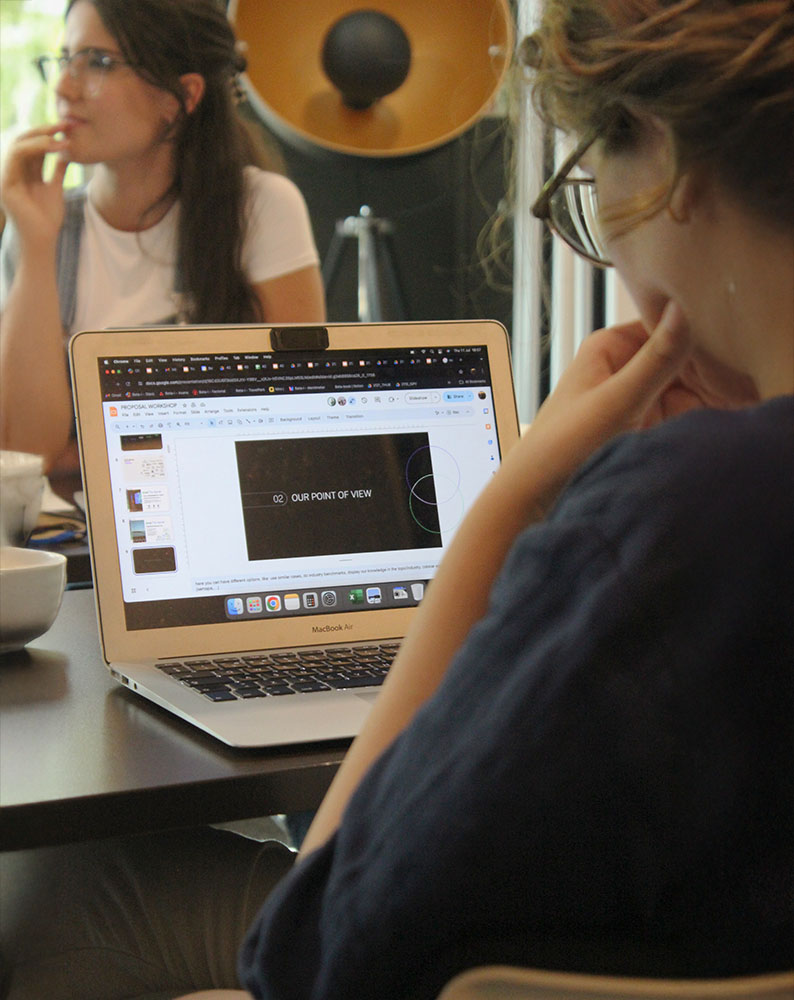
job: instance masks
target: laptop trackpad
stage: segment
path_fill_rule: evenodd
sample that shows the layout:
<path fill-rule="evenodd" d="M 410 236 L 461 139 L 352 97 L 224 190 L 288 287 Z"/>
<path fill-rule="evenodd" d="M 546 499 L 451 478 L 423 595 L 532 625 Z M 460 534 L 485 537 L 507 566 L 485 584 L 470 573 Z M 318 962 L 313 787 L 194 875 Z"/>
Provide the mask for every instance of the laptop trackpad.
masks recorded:
<path fill-rule="evenodd" d="M 370 692 L 357 693 L 356 697 L 366 702 L 370 705 L 374 703 L 378 696 L 379 692 L 377 691 Z"/>

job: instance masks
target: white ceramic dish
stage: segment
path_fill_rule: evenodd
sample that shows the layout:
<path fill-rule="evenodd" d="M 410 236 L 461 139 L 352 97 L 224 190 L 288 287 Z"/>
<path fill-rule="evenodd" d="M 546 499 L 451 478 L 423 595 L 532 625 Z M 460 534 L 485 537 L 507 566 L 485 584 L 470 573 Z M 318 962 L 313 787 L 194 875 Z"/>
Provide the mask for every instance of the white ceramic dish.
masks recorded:
<path fill-rule="evenodd" d="M 57 616 L 66 582 L 66 558 L 61 554 L 32 549 L 5 546 L 0 549 L 0 654 L 19 649 L 48 630 Z"/>

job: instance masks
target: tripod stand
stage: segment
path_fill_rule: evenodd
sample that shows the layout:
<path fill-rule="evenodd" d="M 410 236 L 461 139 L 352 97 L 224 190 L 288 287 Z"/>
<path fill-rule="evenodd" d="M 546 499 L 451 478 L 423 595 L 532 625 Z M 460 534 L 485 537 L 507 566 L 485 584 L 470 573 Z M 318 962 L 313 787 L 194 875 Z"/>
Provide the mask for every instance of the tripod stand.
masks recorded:
<path fill-rule="evenodd" d="M 406 319 L 405 299 L 397 270 L 392 237 L 393 225 L 387 220 L 374 217 L 369 206 L 361 206 L 358 216 L 350 216 L 336 222 L 335 231 L 322 267 L 323 282 L 328 293 L 337 275 L 347 240 L 354 238 L 357 242 L 358 269 L 357 274 L 357 313 L 359 322 L 378 322 L 387 319 Z M 394 315 L 384 316 L 384 290 L 390 302 Z"/>

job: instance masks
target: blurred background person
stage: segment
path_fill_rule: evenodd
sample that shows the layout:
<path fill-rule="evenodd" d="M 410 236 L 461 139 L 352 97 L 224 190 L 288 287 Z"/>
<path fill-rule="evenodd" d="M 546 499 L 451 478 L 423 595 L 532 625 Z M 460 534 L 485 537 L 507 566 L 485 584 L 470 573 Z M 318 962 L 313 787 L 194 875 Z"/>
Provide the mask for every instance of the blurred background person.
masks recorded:
<path fill-rule="evenodd" d="M 0 432 L 3 448 L 43 454 L 48 470 L 77 469 L 66 343 L 76 330 L 151 323 L 322 322 L 325 317 L 324 293 L 311 225 L 302 195 L 288 178 L 272 170 L 263 141 L 235 109 L 241 93 L 238 74 L 246 67 L 222 4 L 210 0 L 73 0 L 67 5 L 62 53 L 38 60 L 43 77 L 56 88 L 58 121 L 23 133 L 12 143 L 4 158 L 0 195 L 7 218 L 0 254 L 3 311 L 0 347 Z M 64 192 L 63 179 L 69 162 L 89 166 L 90 178 L 84 187 Z M 56 162 L 50 173 L 43 166 L 49 153 Z"/>

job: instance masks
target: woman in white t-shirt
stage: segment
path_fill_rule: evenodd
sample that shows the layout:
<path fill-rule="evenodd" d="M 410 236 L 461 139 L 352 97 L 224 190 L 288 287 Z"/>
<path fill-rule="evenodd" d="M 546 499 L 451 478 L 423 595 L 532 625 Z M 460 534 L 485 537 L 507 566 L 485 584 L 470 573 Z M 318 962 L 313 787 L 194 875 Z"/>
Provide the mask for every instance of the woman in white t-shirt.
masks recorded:
<path fill-rule="evenodd" d="M 72 405 L 63 339 L 79 329 L 161 322 L 324 322 L 325 306 L 318 259 L 306 206 L 298 189 L 286 177 L 265 169 L 264 149 L 235 107 L 244 63 L 222 3 L 204 0 L 68 0 L 62 54 L 39 59 L 42 75 L 56 85 L 58 122 L 25 132 L 8 150 L 2 174 L 2 204 L 9 220 L 2 246 L 3 323 L 0 344 L 0 433 L 2 447 L 43 454 L 48 468 L 63 463 L 72 427 Z M 91 179 L 83 191 L 63 193 L 63 177 L 69 161 L 92 165 Z M 47 153 L 58 156 L 52 176 L 45 180 L 43 165 Z"/>

